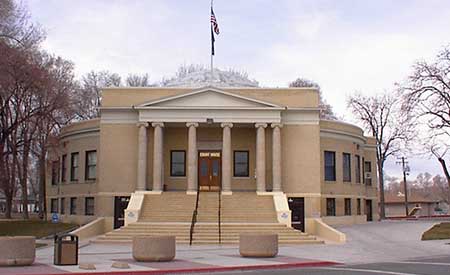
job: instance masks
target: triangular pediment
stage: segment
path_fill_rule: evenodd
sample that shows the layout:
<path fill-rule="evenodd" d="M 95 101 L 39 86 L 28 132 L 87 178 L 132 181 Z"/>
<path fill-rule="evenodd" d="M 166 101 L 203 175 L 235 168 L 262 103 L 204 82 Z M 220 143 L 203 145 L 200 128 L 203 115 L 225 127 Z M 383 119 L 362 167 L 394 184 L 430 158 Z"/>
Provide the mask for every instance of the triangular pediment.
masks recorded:
<path fill-rule="evenodd" d="M 146 102 L 138 107 L 160 107 L 175 108 L 179 107 L 188 108 L 265 108 L 280 108 L 277 105 L 259 100 L 238 95 L 211 87 L 207 87 L 194 91 L 153 101 L 151 102 Z"/>

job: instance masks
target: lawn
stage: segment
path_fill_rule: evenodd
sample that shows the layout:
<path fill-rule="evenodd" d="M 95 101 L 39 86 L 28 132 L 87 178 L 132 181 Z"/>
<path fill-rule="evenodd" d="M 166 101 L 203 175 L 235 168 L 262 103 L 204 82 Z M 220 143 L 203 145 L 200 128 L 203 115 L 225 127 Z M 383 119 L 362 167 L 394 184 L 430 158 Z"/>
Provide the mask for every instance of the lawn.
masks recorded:
<path fill-rule="evenodd" d="M 62 223 L 53 223 L 44 221 L 36 220 L 11 220 L 9 221 L 0 221 L 0 236 L 36 236 L 36 238 L 40 238 L 48 236 L 57 233 L 66 231 L 78 227 L 74 224 Z"/>
<path fill-rule="evenodd" d="M 424 232 L 422 236 L 422 240 L 433 240 L 446 239 L 450 239 L 450 222 L 446 222 L 438 224 L 437 224 L 428 230 Z"/>

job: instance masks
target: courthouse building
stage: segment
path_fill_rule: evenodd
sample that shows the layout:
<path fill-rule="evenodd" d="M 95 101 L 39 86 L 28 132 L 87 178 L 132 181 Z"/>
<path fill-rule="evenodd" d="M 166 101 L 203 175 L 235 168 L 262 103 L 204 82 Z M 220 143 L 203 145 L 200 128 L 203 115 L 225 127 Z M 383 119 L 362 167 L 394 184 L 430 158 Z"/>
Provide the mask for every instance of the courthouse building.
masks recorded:
<path fill-rule="evenodd" d="M 313 88 L 221 88 L 206 86 L 202 88 L 104 88 L 100 118 L 74 123 L 64 128 L 59 136 L 59 144 L 51 151 L 47 190 L 48 212 L 59 213 L 62 220 L 84 224 L 101 217 L 110 230 L 141 221 L 154 222 L 191 222 L 194 208 L 198 210 L 198 222 L 247 223 L 277 223 L 303 231 L 308 230 L 312 220 L 318 219 L 330 225 L 360 223 L 378 218 L 378 198 L 376 166 L 375 139 L 364 136 L 362 128 L 340 121 L 319 119 L 319 92 Z M 221 213 L 215 214 L 217 208 L 222 209 Z M 197 202 L 197 190 L 200 194 Z"/>

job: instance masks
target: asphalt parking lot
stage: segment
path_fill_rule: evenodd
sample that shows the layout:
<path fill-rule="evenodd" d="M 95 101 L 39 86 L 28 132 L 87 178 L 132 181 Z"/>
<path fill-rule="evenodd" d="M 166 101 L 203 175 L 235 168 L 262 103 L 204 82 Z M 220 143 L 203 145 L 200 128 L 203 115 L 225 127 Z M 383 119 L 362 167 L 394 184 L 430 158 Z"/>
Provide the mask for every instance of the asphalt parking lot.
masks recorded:
<path fill-rule="evenodd" d="M 420 258 L 406 261 L 386 262 L 352 265 L 341 265 L 330 267 L 302 268 L 279 270 L 269 270 L 225 272 L 220 274 L 228 275 L 241 274 L 273 274 L 288 275 L 307 274 L 318 275 L 343 274 L 347 275 L 376 274 L 401 275 L 450 275 L 450 256 L 440 256 L 442 257 Z"/>

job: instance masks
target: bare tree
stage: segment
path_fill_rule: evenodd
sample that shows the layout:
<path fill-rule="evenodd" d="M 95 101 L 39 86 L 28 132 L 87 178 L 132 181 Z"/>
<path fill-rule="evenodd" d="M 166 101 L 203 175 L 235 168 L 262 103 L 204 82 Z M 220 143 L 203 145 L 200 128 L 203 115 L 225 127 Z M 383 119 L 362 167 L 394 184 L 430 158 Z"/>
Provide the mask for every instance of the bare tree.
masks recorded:
<path fill-rule="evenodd" d="M 406 82 L 400 88 L 404 100 L 402 108 L 405 112 L 409 112 L 418 117 L 420 121 L 419 127 L 423 127 L 427 129 L 425 147 L 437 160 L 440 164 L 447 180 L 447 183 L 450 188 L 450 179 L 449 168 L 445 161 L 445 158 L 450 147 L 450 48 L 444 48 L 437 56 L 433 62 L 421 61 L 415 63 L 413 67 L 413 71 Z"/>
<path fill-rule="evenodd" d="M 437 176 L 433 177 L 433 183 L 434 193 L 437 194 L 440 199 L 448 204 L 450 204 L 450 188 L 448 184 L 448 180 L 445 178 L 439 175 L 435 175 Z"/>
<path fill-rule="evenodd" d="M 320 118 L 326 119 L 335 120 L 337 119 L 335 114 L 334 113 L 331 105 L 327 103 L 325 99 L 323 98 L 323 94 L 321 89 L 319 85 L 315 82 L 304 78 L 297 78 L 297 79 L 290 83 L 288 87 L 307 87 L 314 88 L 318 89 L 319 93 L 319 98 Z"/>
<path fill-rule="evenodd" d="M 447 145 L 444 146 L 444 148 L 439 147 L 435 142 L 431 147 L 430 150 L 431 152 L 436 158 L 440 164 L 444 173 L 449 188 L 450 190 L 450 175 L 446 162 L 444 158 L 446 156 L 449 149 L 449 146 Z"/>
<path fill-rule="evenodd" d="M 141 75 L 135 74 L 129 74 L 126 79 L 126 85 L 130 87 L 146 87 L 155 86 L 151 84 L 150 83 L 148 74 Z"/>
<path fill-rule="evenodd" d="M 408 144 L 414 136 L 414 131 L 412 118 L 406 113 L 400 111 L 400 100 L 393 95 L 383 94 L 372 96 L 366 96 L 359 94 L 354 94 L 348 98 L 347 102 L 348 106 L 356 117 L 362 124 L 365 129 L 376 139 L 377 145 L 376 150 L 379 186 L 380 198 L 380 218 L 385 219 L 384 190 L 384 165 L 386 160 L 389 156 L 393 156 L 399 153 L 406 148 Z"/>
<path fill-rule="evenodd" d="M 13 0 L 2 0 L 0 3 L 0 40 L 11 46 L 17 46 L 27 48 L 36 47 L 44 38 L 44 31 L 39 26 L 32 22 L 31 22 L 29 13 L 25 6 L 20 2 L 18 3 Z"/>
<path fill-rule="evenodd" d="M 98 117 L 99 115 L 98 107 L 100 106 L 101 102 L 101 89 L 104 87 L 116 87 L 121 86 L 121 78 L 118 74 L 107 71 L 98 71 L 100 72 L 91 71 L 82 77 L 81 82 L 75 94 L 74 103 L 74 108 L 76 115 L 76 119 L 84 120 Z"/>

